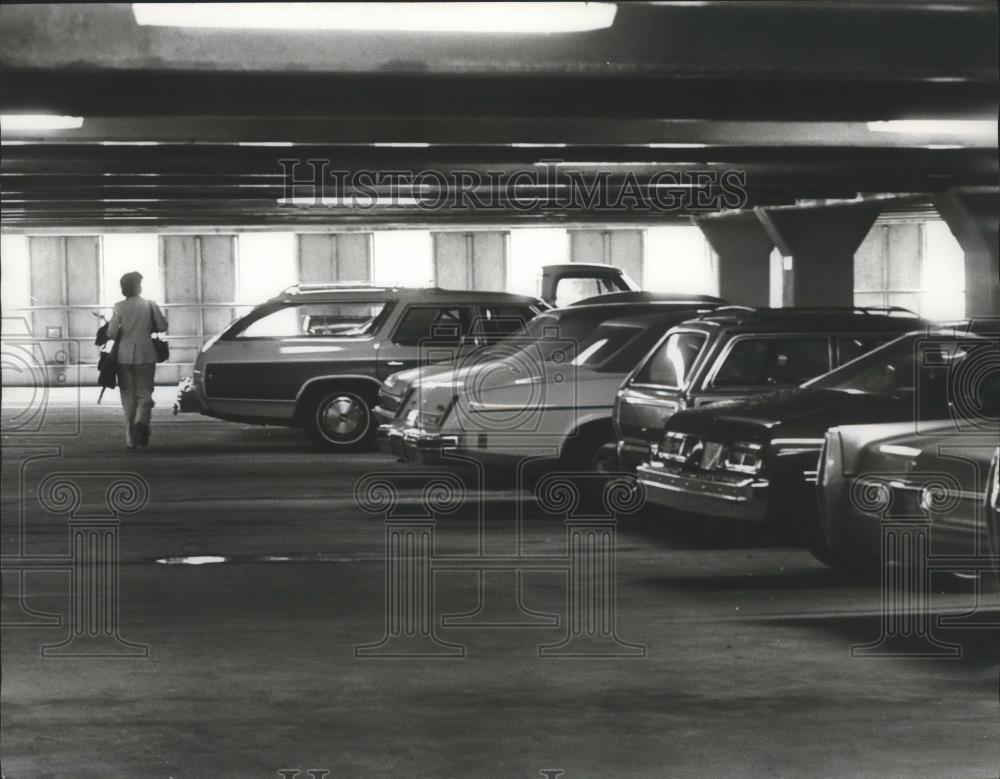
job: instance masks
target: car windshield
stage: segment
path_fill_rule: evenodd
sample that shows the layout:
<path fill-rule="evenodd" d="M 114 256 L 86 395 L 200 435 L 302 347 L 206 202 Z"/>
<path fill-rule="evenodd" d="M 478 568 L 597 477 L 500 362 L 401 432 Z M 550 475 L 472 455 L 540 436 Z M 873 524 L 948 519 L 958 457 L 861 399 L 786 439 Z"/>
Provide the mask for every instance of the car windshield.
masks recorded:
<path fill-rule="evenodd" d="M 651 384 L 676 389 L 685 387 L 690 380 L 692 367 L 707 339 L 707 335 L 699 332 L 678 331 L 670 334 L 653 353 L 637 373 L 634 382 Z"/>
<path fill-rule="evenodd" d="M 609 372 L 623 372 L 629 370 L 644 353 L 635 347 L 638 342 L 647 342 L 649 338 L 643 339 L 644 330 L 639 327 L 607 323 L 596 328 L 589 337 L 583 340 L 579 345 L 576 356 L 570 363 L 575 366 L 591 368 L 598 371 Z"/>
<path fill-rule="evenodd" d="M 546 312 L 535 317 L 521 329 L 488 350 L 497 354 L 509 354 L 531 348 L 534 355 L 546 361 L 566 358 L 567 350 L 574 355 L 586 344 L 590 346 L 595 329 L 600 323 L 593 315 L 581 316 L 564 315 L 559 316 Z"/>
<path fill-rule="evenodd" d="M 995 341 L 982 338 L 922 333 L 911 333 L 895 340 L 843 366 L 804 384 L 806 388 L 826 389 L 907 399 L 916 398 L 922 410 L 940 412 L 953 409 L 994 417 L 1000 409 L 1000 349 Z"/>

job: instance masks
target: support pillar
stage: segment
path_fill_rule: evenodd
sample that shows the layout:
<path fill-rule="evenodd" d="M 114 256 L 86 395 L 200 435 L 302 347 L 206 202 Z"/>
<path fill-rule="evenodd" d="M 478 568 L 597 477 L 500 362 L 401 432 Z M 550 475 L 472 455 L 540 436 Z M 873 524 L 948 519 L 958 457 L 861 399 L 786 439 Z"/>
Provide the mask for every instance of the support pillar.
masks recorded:
<path fill-rule="evenodd" d="M 774 247 L 774 242 L 755 215 L 749 211 L 730 214 L 694 218 L 693 222 L 699 227 L 719 259 L 719 296 L 731 304 L 759 307 L 768 306 L 770 297 L 769 279 L 770 267 L 770 254 Z"/>
<path fill-rule="evenodd" d="M 869 203 L 854 204 L 795 208 L 755 209 L 758 219 L 783 256 L 792 258 L 790 270 L 785 270 L 784 305 L 822 307 L 854 305 L 854 253 L 879 215 L 879 205 Z"/>
<path fill-rule="evenodd" d="M 1000 315 L 1000 261 L 998 257 L 998 235 L 1000 220 L 1000 191 L 976 192 L 950 190 L 934 198 L 934 205 L 957 239 L 965 254 L 966 296 L 966 315 L 970 317 Z"/>

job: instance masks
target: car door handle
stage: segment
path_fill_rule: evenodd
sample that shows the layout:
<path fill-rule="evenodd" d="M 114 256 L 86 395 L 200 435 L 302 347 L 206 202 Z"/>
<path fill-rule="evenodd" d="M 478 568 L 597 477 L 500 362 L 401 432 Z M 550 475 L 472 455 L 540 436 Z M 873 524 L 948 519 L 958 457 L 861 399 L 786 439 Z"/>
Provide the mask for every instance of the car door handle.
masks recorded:
<path fill-rule="evenodd" d="M 403 361 L 395 360 L 391 360 L 387 362 L 388 367 L 389 366 L 401 366 L 404 364 Z"/>

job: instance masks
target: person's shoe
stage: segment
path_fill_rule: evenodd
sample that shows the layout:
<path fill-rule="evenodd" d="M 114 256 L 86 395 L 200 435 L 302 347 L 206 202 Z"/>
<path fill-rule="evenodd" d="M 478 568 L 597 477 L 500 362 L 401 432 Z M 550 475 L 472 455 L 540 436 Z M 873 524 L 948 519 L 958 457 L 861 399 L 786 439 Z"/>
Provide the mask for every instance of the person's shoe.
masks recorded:
<path fill-rule="evenodd" d="M 150 430 L 148 424 L 141 422 L 139 422 L 134 424 L 134 440 L 138 446 L 145 447 L 148 443 L 150 435 Z"/>

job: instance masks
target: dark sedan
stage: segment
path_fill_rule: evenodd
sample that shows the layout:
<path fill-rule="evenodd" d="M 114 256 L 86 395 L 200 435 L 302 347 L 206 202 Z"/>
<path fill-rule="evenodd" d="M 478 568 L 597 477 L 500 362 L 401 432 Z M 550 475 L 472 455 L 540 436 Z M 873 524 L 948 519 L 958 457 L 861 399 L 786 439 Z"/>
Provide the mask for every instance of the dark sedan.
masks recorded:
<path fill-rule="evenodd" d="M 818 458 L 828 427 L 845 424 L 912 421 L 916 424 L 944 419 L 996 429 L 1000 412 L 1000 339 L 951 330 L 910 333 L 798 388 L 677 413 L 668 420 L 661 443 L 652 447 L 649 460 L 639 467 L 639 476 L 652 502 L 675 510 L 791 526 L 804 535 L 813 551 L 822 555 L 823 540 L 817 522 L 815 486 Z"/>

